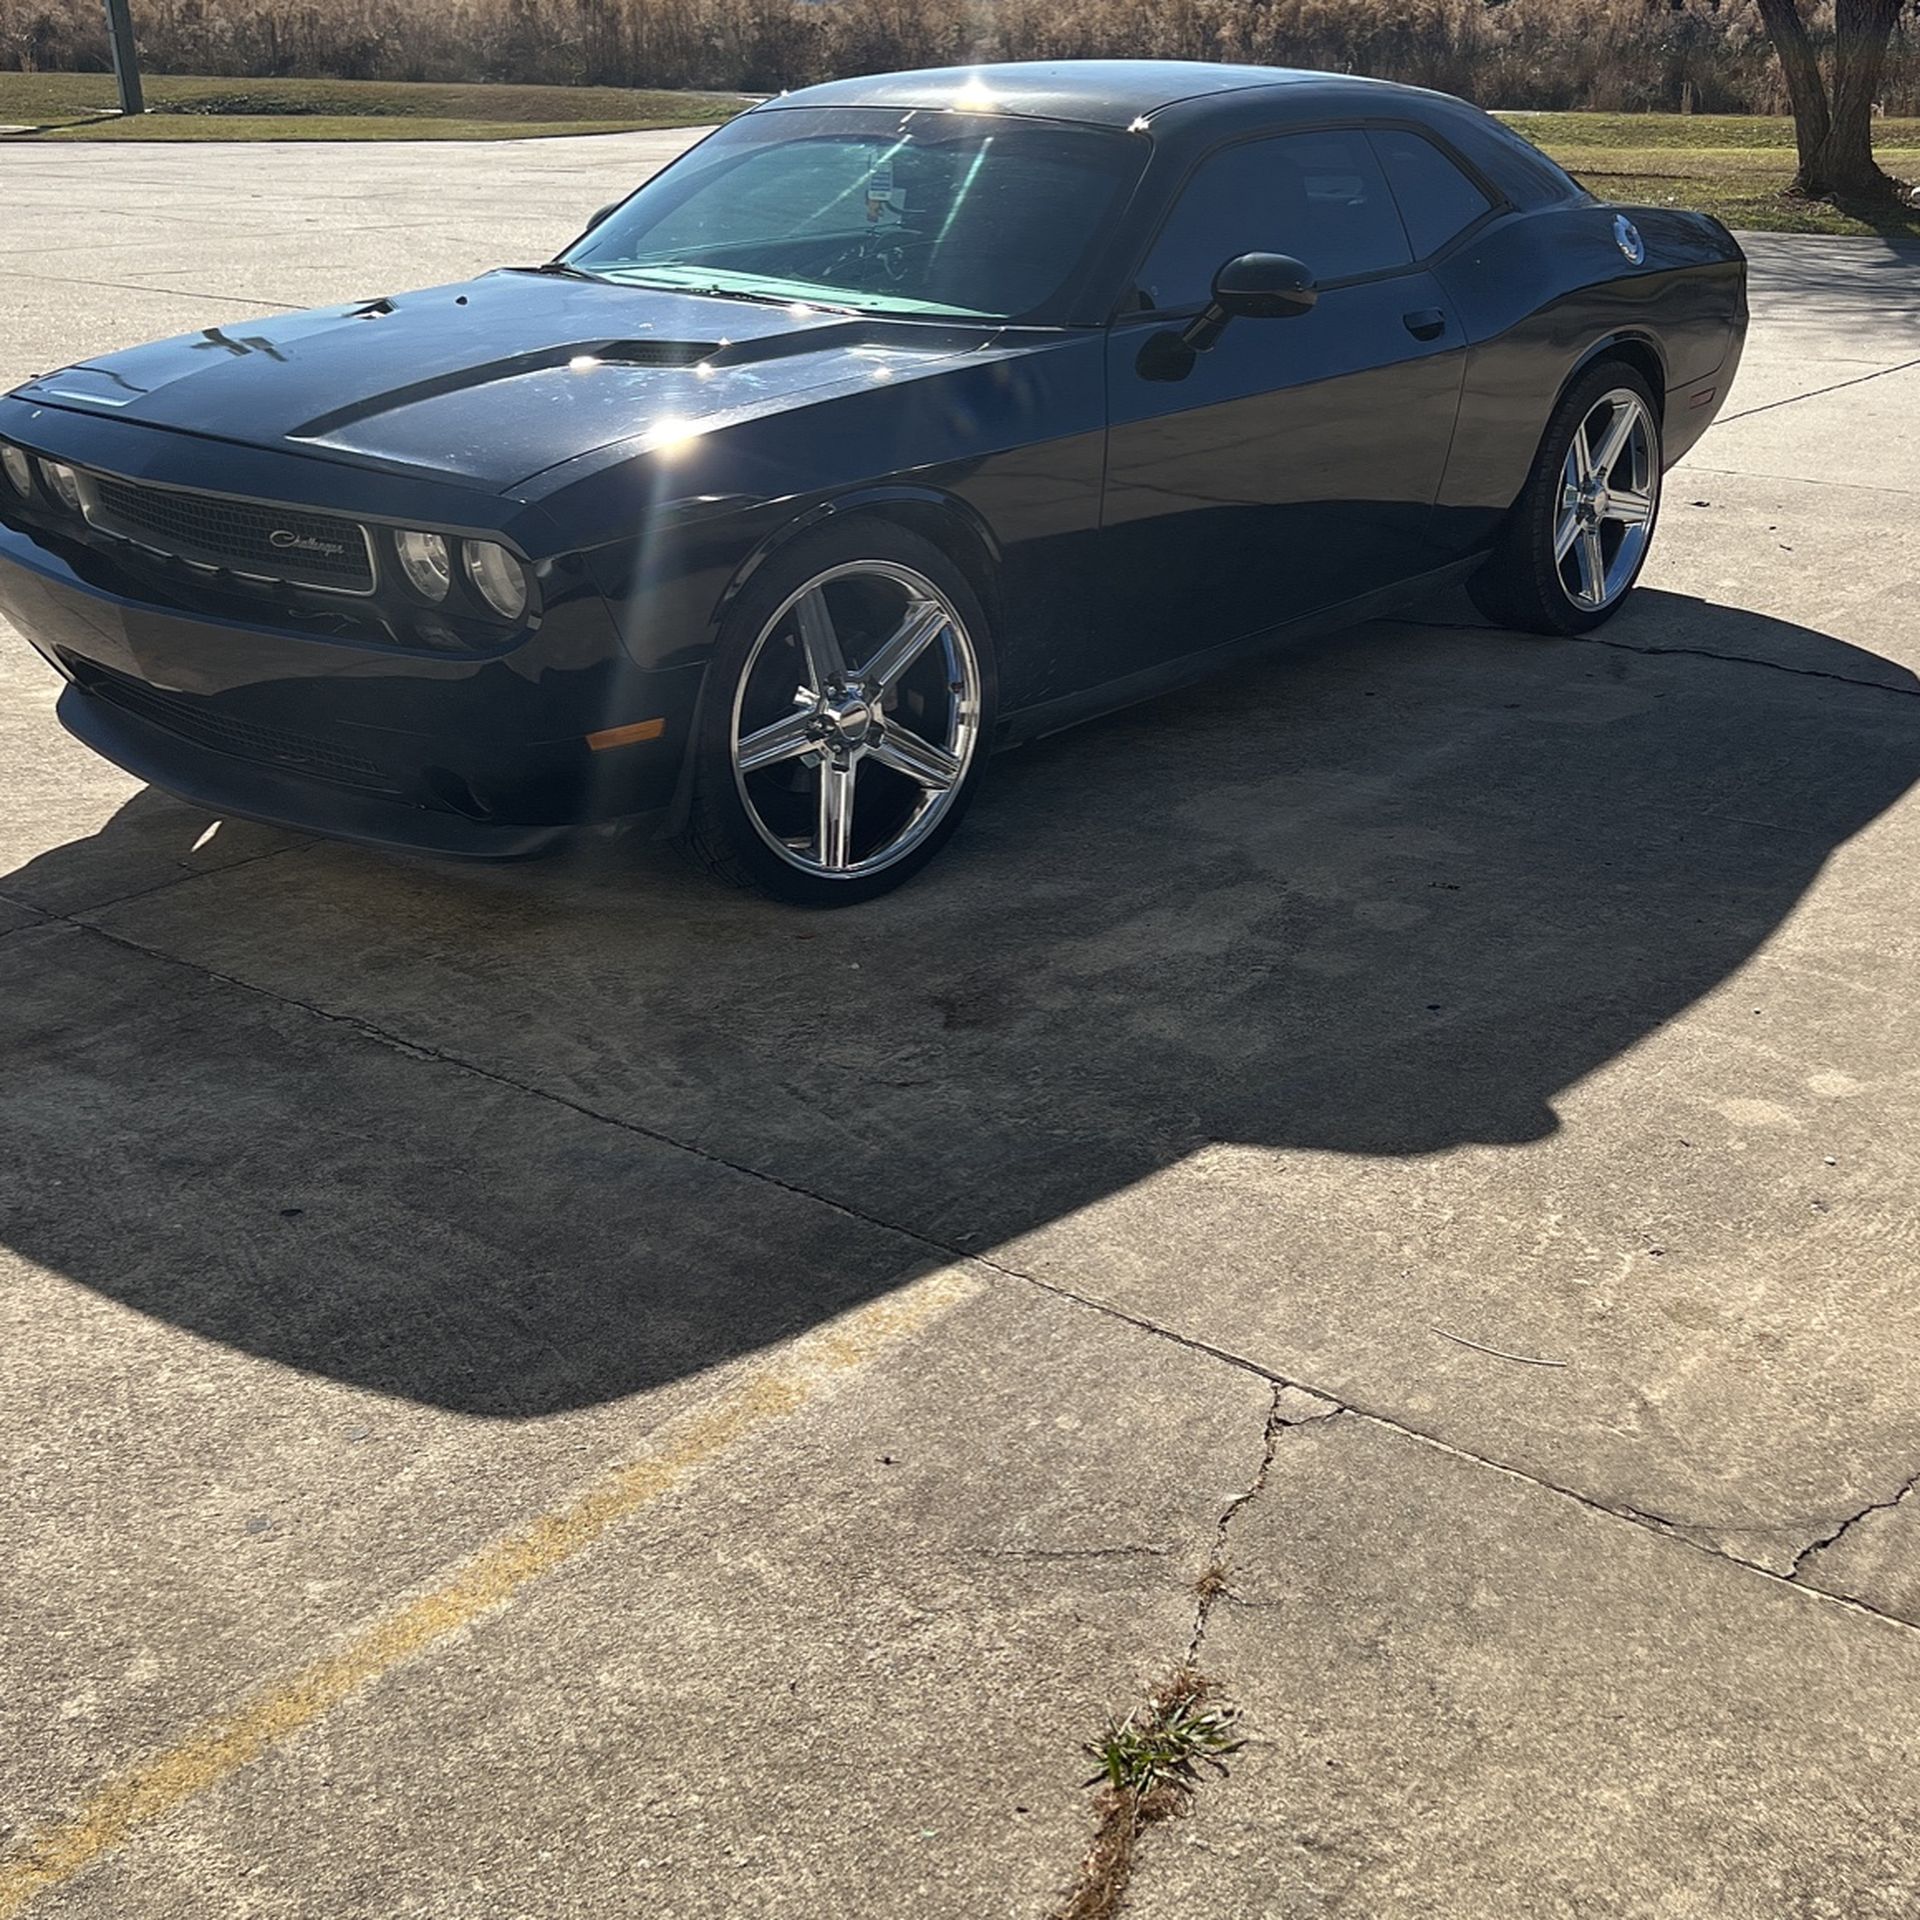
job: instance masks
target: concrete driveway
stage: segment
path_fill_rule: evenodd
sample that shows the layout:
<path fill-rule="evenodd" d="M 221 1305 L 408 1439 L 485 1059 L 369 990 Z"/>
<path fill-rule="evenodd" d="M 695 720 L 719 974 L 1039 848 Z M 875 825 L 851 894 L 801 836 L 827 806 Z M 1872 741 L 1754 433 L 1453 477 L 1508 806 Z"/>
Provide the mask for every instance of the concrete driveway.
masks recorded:
<path fill-rule="evenodd" d="M 1153 1920 L 1530 1920 L 1541 1915 L 1890 1920 L 1920 1912 L 1920 958 L 1914 928 L 1920 777 L 1920 259 L 1875 242 L 1754 240 L 1754 331 L 1728 416 L 1673 476 L 1648 583 L 1599 640 L 1555 645 L 1484 632 L 1453 602 L 1041 744 L 1007 761 L 929 880 L 859 913 L 806 918 L 714 890 L 645 848 L 479 873 L 380 857 L 212 820 L 141 788 L 64 738 L 49 675 L 14 635 L 0 635 L 0 1565 L 0 1916 L 1021 1916 L 1054 1910 L 1092 1834 L 1081 1742 L 1190 1656 L 1244 1709 L 1250 1745 L 1190 1816 L 1147 1836 L 1130 1910 Z M 0 377 L 171 331 L 542 257 L 684 135 L 481 146 L 0 149 Z"/>

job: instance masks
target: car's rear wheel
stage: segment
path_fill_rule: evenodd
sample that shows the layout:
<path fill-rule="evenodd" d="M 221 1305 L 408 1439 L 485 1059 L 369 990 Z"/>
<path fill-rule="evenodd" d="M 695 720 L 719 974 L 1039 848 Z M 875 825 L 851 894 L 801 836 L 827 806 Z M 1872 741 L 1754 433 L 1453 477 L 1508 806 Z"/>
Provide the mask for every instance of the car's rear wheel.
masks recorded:
<path fill-rule="evenodd" d="M 866 518 L 803 536 L 753 578 L 724 623 L 695 745 L 694 797 L 684 842 L 697 861 L 717 876 L 804 906 L 851 905 L 897 887 L 927 864 L 959 824 L 984 766 L 997 686 L 987 616 L 966 577 L 938 547 L 908 531 Z"/>
<path fill-rule="evenodd" d="M 1574 383 L 1555 409 L 1530 476 L 1488 563 L 1467 585 L 1480 611 L 1499 624 L 1527 631 L 1572 634 L 1590 630 L 1609 617 L 1631 590 L 1647 557 L 1658 513 L 1662 462 L 1658 403 L 1642 376 L 1623 362 L 1606 360 Z"/>

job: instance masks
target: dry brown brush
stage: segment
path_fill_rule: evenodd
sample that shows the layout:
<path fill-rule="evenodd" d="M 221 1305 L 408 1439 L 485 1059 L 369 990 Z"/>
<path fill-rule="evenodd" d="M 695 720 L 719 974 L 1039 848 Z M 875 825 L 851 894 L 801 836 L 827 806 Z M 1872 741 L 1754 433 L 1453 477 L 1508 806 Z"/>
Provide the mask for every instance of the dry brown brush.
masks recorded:
<path fill-rule="evenodd" d="M 1503 107 L 1783 112 L 1787 103 L 1754 0 L 386 0 L 132 0 L 144 60 L 154 73 L 462 81 L 508 81 L 773 90 L 845 73 L 1006 58 L 1140 56 L 1240 60 L 1361 72 L 1430 85 Z M 101 0 L 0 0 L 0 69 L 105 70 L 108 56 Z M 1905 0 L 1879 93 L 1888 113 L 1920 112 L 1914 0 Z M 1833 32 L 1830 0 L 1809 10 L 1815 51 L 1828 54 Z"/>

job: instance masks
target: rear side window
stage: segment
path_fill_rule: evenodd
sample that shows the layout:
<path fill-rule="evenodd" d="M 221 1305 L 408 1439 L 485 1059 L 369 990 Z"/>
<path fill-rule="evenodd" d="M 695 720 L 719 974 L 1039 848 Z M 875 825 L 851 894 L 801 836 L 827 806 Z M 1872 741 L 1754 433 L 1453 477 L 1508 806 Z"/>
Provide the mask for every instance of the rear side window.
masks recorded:
<path fill-rule="evenodd" d="M 1491 201 L 1441 149 L 1416 133 L 1397 129 L 1381 129 L 1371 135 L 1411 241 L 1415 256 L 1422 259 L 1436 252 L 1490 209 Z"/>
<path fill-rule="evenodd" d="M 1322 284 L 1408 265 L 1413 256 L 1384 174 L 1364 131 L 1352 130 L 1261 139 L 1222 149 L 1203 161 L 1177 200 L 1140 274 L 1140 287 L 1157 309 L 1175 309 L 1205 304 L 1217 269 L 1242 252 L 1265 251 L 1298 257 Z"/>

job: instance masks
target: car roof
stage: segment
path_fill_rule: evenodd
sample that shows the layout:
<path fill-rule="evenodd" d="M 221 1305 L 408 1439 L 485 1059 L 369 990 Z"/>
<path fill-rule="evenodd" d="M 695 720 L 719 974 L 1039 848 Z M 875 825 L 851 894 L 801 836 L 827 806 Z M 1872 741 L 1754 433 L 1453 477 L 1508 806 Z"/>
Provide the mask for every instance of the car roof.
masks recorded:
<path fill-rule="evenodd" d="M 1251 90 L 1285 88 L 1293 98 L 1324 97 L 1349 103 L 1359 94 L 1433 98 L 1419 90 L 1386 82 L 1310 70 L 1167 60 L 1072 60 L 1068 61 L 997 63 L 872 75 L 832 81 L 779 96 L 754 111 L 799 107 L 960 108 L 1124 128 L 1175 105 Z"/>

